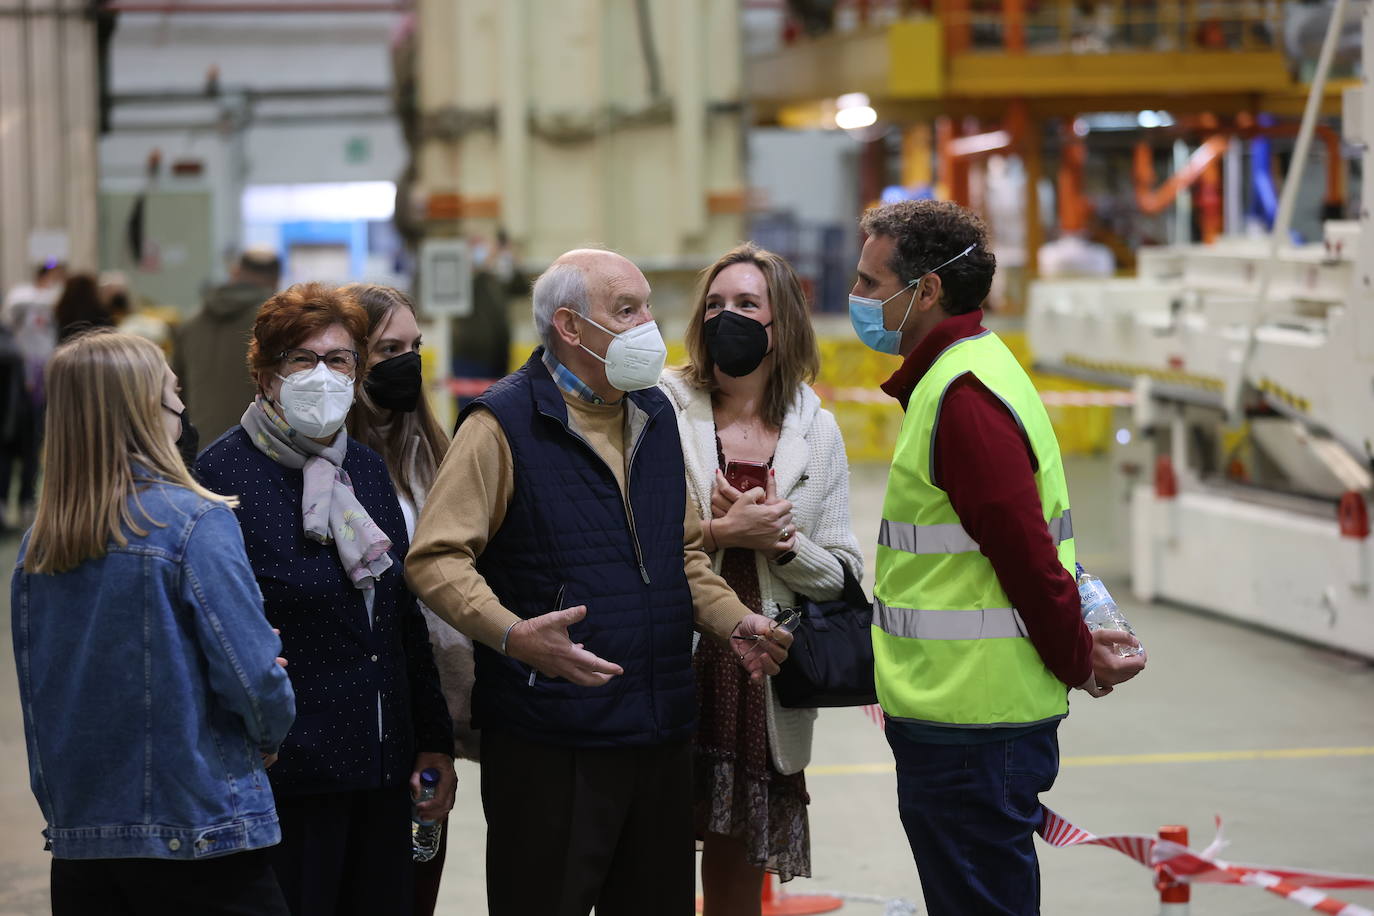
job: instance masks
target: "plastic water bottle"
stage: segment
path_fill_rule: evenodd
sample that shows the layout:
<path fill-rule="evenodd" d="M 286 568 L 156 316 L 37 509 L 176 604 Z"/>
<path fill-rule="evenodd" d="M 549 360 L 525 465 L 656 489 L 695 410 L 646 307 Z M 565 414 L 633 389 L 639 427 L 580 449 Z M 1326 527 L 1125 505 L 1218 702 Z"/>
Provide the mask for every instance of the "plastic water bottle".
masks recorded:
<path fill-rule="evenodd" d="M 1083 618 L 1090 630 L 1106 629 L 1122 630 L 1134 635 L 1134 631 L 1100 579 L 1085 570 L 1080 564 L 1076 564 L 1077 581 Z M 1140 654 L 1142 648 L 1118 643 L 1114 651 L 1121 656 L 1132 656 Z"/>
<path fill-rule="evenodd" d="M 443 827 L 440 822 L 421 819 L 417 809 L 418 804 L 434 798 L 440 779 L 439 770 L 432 768 L 425 768 L 420 775 L 420 792 L 412 807 L 412 828 L 413 860 L 417 862 L 428 862 L 437 855 Z"/>

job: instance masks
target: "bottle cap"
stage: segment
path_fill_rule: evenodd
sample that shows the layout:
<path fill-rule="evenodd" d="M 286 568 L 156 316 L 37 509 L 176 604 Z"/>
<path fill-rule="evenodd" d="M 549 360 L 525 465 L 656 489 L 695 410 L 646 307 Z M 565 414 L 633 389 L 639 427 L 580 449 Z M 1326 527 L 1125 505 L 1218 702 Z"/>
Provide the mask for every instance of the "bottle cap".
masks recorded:
<path fill-rule="evenodd" d="M 437 786 L 440 781 L 440 772 L 435 768 L 427 768 L 421 771 L 420 778 L 422 786 Z"/>

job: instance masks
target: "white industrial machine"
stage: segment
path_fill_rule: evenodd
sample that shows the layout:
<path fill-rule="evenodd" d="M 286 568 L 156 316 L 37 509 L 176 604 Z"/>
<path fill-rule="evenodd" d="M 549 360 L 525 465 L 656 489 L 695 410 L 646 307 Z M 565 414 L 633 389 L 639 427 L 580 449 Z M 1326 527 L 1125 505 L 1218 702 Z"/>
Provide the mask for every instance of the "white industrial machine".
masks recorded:
<path fill-rule="evenodd" d="M 1142 250 L 1135 279 L 1046 281 L 1032 287 L 1028 323 L 1030 343 L 1040 369 L 1135 389 L 1133 422 L 1155 449 L 1155 480 L 1134 486 L 1131 501 L 1132 577 L 1137 596 L 1193 606 L 1374 659 L 1374 551 L 1368 522 L 1374 450 L 1374 142 L 1374 90 L 1346 92 L 1343 123 L 1346 141 L 1363 147 L 1363 188 L 1359 222 L 1327 222 L 1323 243 L 1296 247 L 1259 239 Z M 1299 175 L 1289 174 L 1275 237 L 1285 237 Z M 1374 63 L 1374 16 L 1366 7 L 1363 21 L 1366 70 Z M 1311 101 L 1303 127 L 1309 137 L 1317 110 Z M 1313 96 L 1319 95 L 1325 72 L 1320 61 Z M 1306 152 L 1300 132 L 1295 169 Z"/>

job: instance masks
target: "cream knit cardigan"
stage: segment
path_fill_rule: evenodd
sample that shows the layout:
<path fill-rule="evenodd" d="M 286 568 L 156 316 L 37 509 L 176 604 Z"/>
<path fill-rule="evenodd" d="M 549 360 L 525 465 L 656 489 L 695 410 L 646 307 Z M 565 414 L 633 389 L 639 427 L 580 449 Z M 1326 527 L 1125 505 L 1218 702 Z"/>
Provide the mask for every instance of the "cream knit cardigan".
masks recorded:
<path fill-rule="evenodd" d="M 776 617 L 779 608 L 793 607 L 798 592 L 819 600 L 837 599 L 843 589 L 842 560 L 858 578 L 862 578 L 862 554 L 851 526 L 849 510 L 849 471 L 843 439 L 831 413 L 821 407 L 819 398 L 809 386 L 801 385 L 786 414 L 775 452 L 773 466 L 778 496 L 793 502 L 797 558 L 780 567 L 770 563 L 763 554 L 755 554 L 764 614 Z M 711 495 L 718 463 L 710 393 L 695 387 L 675 369 L 663 374 L 660 385 L 676 409 L 690 495 L 702 520 L 711 518 Z M 778 703 L 770 679 L 766 682 L 768 739 L 774 765 L 782 775 L 800 772 L 810 761 L 815 709 L 787 709 Z M 713 558 L 714 569 L 719 572 L 725 551 L 718 549 Z"/>

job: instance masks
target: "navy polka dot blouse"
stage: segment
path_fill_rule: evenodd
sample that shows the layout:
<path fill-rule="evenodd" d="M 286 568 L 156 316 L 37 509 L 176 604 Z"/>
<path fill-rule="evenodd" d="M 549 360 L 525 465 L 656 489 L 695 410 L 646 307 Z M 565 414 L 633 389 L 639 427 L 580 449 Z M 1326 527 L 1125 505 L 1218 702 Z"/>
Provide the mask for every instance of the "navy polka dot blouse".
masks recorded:
<path fill-rule="evenodd" d="M 377 580 L 371 623 L 363 592 L 350 583 L 333 547 L 306 538 L 302 525 L 303 471 L 278 464 L 253 446 L 246 432 L 237 425 L 202 452 L 195 465 L 196 475 L 211 491 L 239 496 L 238 518 L 270 623 L 279 629 L 297 702 L 297 717 L 269 774 L 275 791 L 286 794 L 370 789 L 407 783 L 417 751 L 452 752 L 451 726 L 432 656 L 425 622 L 404 581 L 403 562 L 408 544 L 401 511 L 383 461 L 373 450 L 350 440 L 343 465 L 363 506 L 392 542 L 392 567 Z"/>

